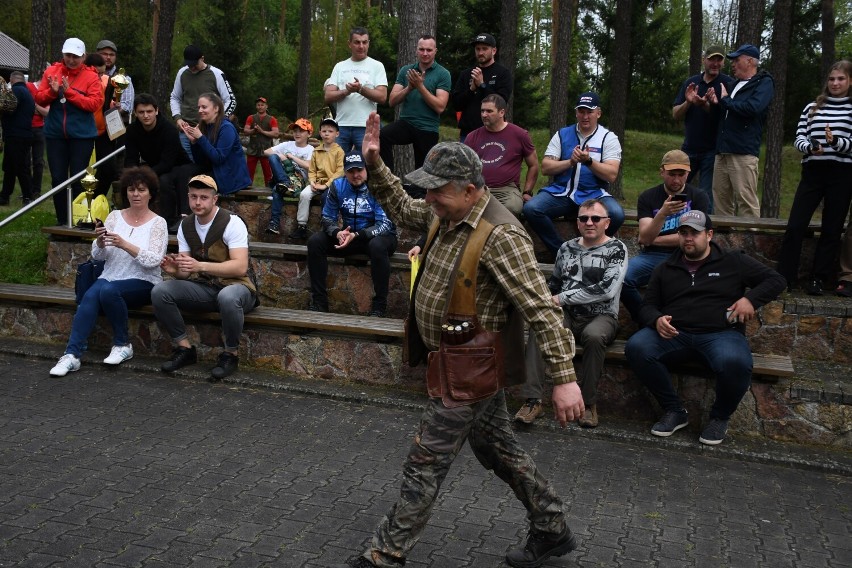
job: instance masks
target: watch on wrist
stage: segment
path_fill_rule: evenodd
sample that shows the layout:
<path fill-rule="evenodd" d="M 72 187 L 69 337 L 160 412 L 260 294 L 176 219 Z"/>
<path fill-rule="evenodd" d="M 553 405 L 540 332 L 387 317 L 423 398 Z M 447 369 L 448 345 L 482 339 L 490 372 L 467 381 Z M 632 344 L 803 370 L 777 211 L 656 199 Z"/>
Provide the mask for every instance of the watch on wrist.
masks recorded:
<path fill-rule="evenodd" d="M 583 162 L 583 165 L 587 167 L 590 167 L 593 162 L 593 160 L 590 156 L 586 161 Z"/>

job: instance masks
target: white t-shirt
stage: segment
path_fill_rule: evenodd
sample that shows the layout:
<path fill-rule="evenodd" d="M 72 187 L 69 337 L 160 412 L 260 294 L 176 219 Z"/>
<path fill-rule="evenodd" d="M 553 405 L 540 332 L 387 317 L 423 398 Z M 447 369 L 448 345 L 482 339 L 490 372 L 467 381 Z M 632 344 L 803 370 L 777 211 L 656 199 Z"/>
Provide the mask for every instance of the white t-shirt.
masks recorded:
<path fill-rule="evenodd" d="M 600 161 L 603 162 L 610 160 L 621 160 L 622 149 L 617 136 L 611 132 L 605 139 L 601 152 Z M 560 160 L 562 155 L 561 140 L 558 130 L 551 139 L 545 151 L 544 155 Z M 584 136 L 578 132 L 580 144 L 581 146 L 588 136 Z"/>
<path fill-rule="evenodd" d="M 329 78 L 323 86 L 336 85 L 338 89 L 345 91 L 347 83 L 352 83 L 356 77 L 363 87 L 372 88 L 388 85 L 385 69 L 380 61 L 368 57 L 359 61 L 354 61 L 350 58 L 336 64 Z M 351 93 L 336 104 L 336 121 L 340 126 L 357 127 L 364 127 L 371 112 L 376 111 L 377 104 L 357 93 Z"/>
<path fill-rule="evenodd" d="M 244 248 L 249 248 L 247 228 L 245 224 L 240 218 L 235 215 L 231 215 L 229 222 L 223 234 L 223 241 L 229 250 Z M 195 219 L 195 228 L 200 239 L 203 243 L 216 215 L 218 212 L 218 207 L 209 223 L 201 225 L 197 217 Z M 190 253 L 190 248 L 184 236 L 181 224 L 177 235 L 179 248 L 179 252 L 184 253 Z"/>
<path fill-rule="evenodd" d="M 303 147 L 297 146 L 295 141 L 286 141 L 273 146 L 271 149 L 274 153 L 282 155 L 289 153 L 300 159 L 307 161 L 310 161 L 314 150 L 314 147 L 309 144 Z"/>

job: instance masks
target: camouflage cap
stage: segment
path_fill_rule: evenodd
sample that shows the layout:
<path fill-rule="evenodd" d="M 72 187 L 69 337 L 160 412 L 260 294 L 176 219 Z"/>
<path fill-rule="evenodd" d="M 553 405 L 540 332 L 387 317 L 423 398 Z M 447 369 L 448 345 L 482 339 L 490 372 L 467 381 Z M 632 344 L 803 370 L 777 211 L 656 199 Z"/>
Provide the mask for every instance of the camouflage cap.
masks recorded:
<path fill-rule="evenodd" d="M 482 176 L 482 163 L 473 149 L 459 142 L 442 142 L 433 147 L 426 157 L 423 166 L 419 169 L 412 172 L 406 176 L 408 182 L 425 190 L 440 188 L 451 181 L 468 181 L 479 187 L 485 185 Z"/>

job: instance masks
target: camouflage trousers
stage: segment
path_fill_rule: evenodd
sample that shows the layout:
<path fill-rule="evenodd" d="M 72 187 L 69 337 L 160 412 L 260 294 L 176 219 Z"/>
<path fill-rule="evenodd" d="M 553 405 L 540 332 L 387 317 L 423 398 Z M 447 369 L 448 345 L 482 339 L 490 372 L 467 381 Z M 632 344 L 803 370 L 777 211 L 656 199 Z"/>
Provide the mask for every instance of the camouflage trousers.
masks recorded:
<path fill-rule="evenodd" d="M 505 395 L 501 390 L 497 395 L 475 404 L 451 409 L 445 407 L 439 399 L 431 399 L 423 413 L 419 428 L 404 465 L 403 480 L 399 498 L 382 521 L 371 542 L 371 548 L 363 555 L 377 566 L 385 568 L 398 567 L 417 541 L 429 518 L 437 495 L 452 463 L 466 441 L 481 464 L 509 485 L 527 510 L 527 517 L 533 531 L 549 533 L 561 533 L 566 525 L 561 500 L 547 481 L 538 470 L 532 459 L 517 441 L 511 428 L 511 419 L 506 407 Z"/>

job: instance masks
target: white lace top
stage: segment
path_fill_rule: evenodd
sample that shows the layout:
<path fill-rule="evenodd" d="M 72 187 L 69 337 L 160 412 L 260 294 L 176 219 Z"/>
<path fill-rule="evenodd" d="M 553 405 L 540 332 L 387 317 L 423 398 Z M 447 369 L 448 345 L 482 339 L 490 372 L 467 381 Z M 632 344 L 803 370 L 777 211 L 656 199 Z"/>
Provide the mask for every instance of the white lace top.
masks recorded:
<path fill-rule="evenodd" d="M 163 281 L 160 265 L 165 254 L 168 242 L 168 234 L 167 223 L 163 217 L 156 216 L 140 227 L 132 227 L 124 219 L 119 210 L 113 210 L 103 224 L 108 231 L 119 235 L 140 248 L 136 259 L 122 249 L 110 246 L 102 248 L 98 247 L 96 239 L 92 244 L 92 258 L 106 261 L 101 278 L 111 281 L 133 279 L 141 279 L 155 284 Z"/>

